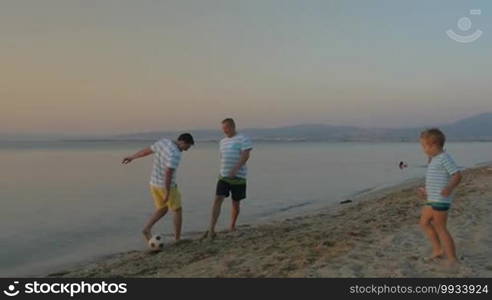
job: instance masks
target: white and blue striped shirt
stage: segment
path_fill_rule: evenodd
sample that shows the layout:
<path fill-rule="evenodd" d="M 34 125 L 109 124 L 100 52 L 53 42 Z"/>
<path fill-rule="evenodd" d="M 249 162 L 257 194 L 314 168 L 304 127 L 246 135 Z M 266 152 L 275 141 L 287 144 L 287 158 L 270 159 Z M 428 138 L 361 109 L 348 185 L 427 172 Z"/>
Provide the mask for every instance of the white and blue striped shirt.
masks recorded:
<path fill-rule="evenodd" d="M 448 185 L 451 176 L 460 170 L 452 158 L 448 153 L 444 152 L 433 157 L 432 157 L 431 161 L 428 166 L 426 176 L 426 183 L 427 201 L 431 202 L 452 203 L 452 197 L 445 197 L 441 195 L 442 190 Z"/>
<path fill-rule="evenodd" d="M 240 160 L 241 155 L 242 151 L 248 150 L 253 148 L 252 142 L 249 138 L 242 134 L 237 134 L 231 138 L 227 137 L 223 138 L 220 142 L 220 160 L 221 158 L 220 176 L 224 177 L 228 177 L 232 169 L 237 165 Z M 242 178 L 246 179 L 247 175 L 247 168 L 244 164 L 238 171 L 236 177 Z"/>
<path fill-rule="evenodd" d="M 180 162 L 181 158 L 181 152 L 177 146 L 171 139 L 163 138 L 149 147 L 154 153 L 154 159 L 153 166 L 150 183 L 152 185 L 163 187 L 165 186 L 166 168 L 171 168 L 175 170 L 173 173 L 171 181 L 171 186 L 176 186 L 176 172 Z"/>

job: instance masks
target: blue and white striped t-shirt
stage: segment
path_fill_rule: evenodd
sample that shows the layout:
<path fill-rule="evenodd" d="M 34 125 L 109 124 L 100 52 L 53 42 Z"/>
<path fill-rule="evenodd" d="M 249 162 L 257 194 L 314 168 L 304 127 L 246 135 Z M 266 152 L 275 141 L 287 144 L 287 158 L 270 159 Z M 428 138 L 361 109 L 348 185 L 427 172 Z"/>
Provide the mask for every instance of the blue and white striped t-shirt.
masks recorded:
<path fill-rule="evenodd" d="M 452 158 L 448 153 L 444 152 L 437 155 L 432 158 L 428 166 L 426 176 L 426 182 L 427 202 L 435 202 L 452 203 L 452 197 L 445 197 L 441 195 L 442 190 L 448 185 L 451 176 L 460 170 Z"/>
<path fill-rule="evenodd" d="M 232 169 L 236 166 L 240 159 L 241 153 L 243 151 L 248 150 L 253 148 L 252 142 L 249 138 L 242 134 L 237 134 L 231 138 L 227 137 L 223 138 L 220 142 L 220 160 L 221 158 L 220 176 L 224 177 L 228 177 Z M 247 168 L 244 164 L 238 171 L 236 177 L 242 178 L 246 179 L 247 175 Z"/>
<path fill-rule="evenodd" d="M 171 139 L 163 138 L 150 146 L 150 148 L 154 153 L 154 159 L 153 166 L 150 183 L 152 185 L 163 187 L 165 186 L 166 173 L 165 173 L 167 168 L 175 169 L 172 176 L 171 182 L 171 186 L 176 186 L 176 172 L 180 162 L 181 158 L 181 152 L 177 146 Z"/>

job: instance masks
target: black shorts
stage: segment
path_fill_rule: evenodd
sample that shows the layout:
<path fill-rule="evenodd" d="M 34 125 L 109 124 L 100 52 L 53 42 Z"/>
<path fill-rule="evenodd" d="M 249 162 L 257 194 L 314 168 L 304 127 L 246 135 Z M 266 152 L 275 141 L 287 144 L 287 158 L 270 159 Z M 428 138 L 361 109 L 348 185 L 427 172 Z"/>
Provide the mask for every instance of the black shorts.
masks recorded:
<path fill-rule="evenodd" d="M 231 184 L 221 179 L 219 179 L 217 183 L 216 191 L 216 195 L 219 196 L 229 197 L 230 194 L 233 201 L 239 201 L 246 198 L 246 183 L 240 184 Z"/>

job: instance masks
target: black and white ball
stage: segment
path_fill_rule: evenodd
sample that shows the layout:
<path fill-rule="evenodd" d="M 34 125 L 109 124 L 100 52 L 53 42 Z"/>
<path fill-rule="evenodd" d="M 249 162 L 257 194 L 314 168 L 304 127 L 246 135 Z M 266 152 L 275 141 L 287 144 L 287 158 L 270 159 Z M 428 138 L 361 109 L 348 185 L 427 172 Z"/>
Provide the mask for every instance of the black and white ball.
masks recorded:
<path fill-rule="evenodd" d="M 159 251 L 163 249 L 164 247 L 164 237 L 162 234 L 159 234 L 152 236 L 148 243 L 149 248 L 154 251 Z"/>

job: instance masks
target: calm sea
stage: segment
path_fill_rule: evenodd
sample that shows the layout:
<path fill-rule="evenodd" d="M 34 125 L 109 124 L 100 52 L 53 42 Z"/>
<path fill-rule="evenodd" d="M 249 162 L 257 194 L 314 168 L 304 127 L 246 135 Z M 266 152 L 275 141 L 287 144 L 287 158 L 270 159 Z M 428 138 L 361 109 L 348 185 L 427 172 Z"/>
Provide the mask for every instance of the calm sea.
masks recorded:
<path fill-rule="evenodd" d="M 120 164 L 121 158 L 146 146 L 148 142 L 27 142 L 7 143 L 0 143 L 0 277 L 40 275 L 112 253 L 145 248 L 139 232 L 154 208 L 149 194 L 148 186 L 152 157 L 137 160 L 126 166 Z M 413 178 L 424 176 L 426 159 L 417 143 L 265 143 L 256 143 L 249 163 L 248 198 L 243 203 L 239 224 L 260 222 L 292 214 L 308 211 L 346 199 L 361 191 L 391 185 Z M 183 196 L 185 236 L 205 230 L 208 222 L 219 166 L 218 145 L 214 143 L 201 143 L 184 154 L 178 173 L 178 182 Z M 460 166 L 465 167 L 492 160 L 492 143 L 449 143 L 446 150 L 453 155 Z M 155 226 L 155 232 L 170 234 L 172 230 L 171 218 L 167 216 Z M 222 211 L 220 228 L 226 228 L 229 221 L 230 201 L 226 201 Z M 397 166 L 399 161 L 406 161 L 410 166 L 402 171 Z"/>

